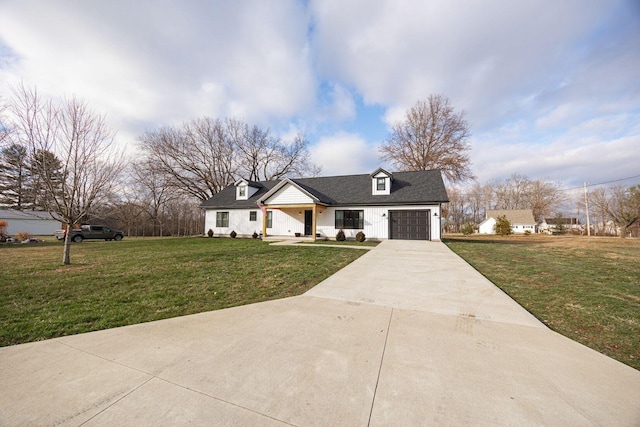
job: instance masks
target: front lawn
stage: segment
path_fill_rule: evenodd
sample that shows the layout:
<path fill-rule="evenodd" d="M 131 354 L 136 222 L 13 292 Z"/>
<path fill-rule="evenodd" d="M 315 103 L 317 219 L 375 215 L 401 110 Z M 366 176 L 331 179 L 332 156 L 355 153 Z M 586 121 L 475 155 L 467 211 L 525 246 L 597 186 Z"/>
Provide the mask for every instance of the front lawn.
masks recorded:
<path fill-rule="evenodd" d="M 449 247 L 553 330 L 635 368 L 640 370 L 640 240 L 628 239 L 546 236 L 482 236 L 454 237 L 448 236 L 444 240 Z"/>
<path fill-rule="evenodd" d="M 261 240 L 189 238 L 125 239 L 119 242 L 89 241 L 71 245 L 71 265 L 61 265 L 63 244 L 52 240 L 39 244 L 1 244 L 2 272 L 0 276 L 0 346 L 10 345 L 219 309 L 302 294 L 313 286 L 362 255 L 364 251 L 326 247 L 270 246 Z"/>

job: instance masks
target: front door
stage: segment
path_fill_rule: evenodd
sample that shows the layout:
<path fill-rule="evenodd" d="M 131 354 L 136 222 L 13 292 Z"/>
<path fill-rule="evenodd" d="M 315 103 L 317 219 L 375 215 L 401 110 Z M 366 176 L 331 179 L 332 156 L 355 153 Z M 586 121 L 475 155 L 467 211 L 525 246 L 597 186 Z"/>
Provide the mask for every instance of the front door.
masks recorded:
<path fill-rule="evenodd" d="M 305 214 L 304 235 L 307 236 L 311 236 L 312 234 L 313 211 L 311 210 L 305 210 Z"/>

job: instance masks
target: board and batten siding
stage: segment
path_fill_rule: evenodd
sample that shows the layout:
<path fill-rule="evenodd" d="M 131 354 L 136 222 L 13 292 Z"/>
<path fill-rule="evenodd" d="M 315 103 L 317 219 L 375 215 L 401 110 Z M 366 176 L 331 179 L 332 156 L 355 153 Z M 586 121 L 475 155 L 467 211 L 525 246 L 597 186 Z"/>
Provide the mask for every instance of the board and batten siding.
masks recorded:
<path fill-rule="evenodd" d="M 317 232 L 326 237 L 334 238 L 339 230 L 335 228 L 335 210 L 364 210 L 364 227 L 363 232 L 367 238 L 376 239 L 389 239 L 389 211 L 404 210 L 430 210 L 430 218 L 431 240 L 440 240 L 440 219 L 441 213 L 438 205 L 424 205 L 418 206 L 405 205 L 401 206 L 365 206 L 333 207 L 322 209 L 322 213 L 318 215 L 317 226 Z M 360 229 L 344 229 L 345 236 L 348 238 L 354 238 Z M 437 216 L 433 215 L 437 212 Z"/>
<path fill-rule="evenodd" d="M 307 195 L 303 193 L 297 188 L 289 184 L 287 184 L 267 200 L 265 204 L 274 205 L 282 205 L 305 204 L 313 203 L 313 200 Z"/>
<path fill-rule="evenodd" d="M 207 210 L 205 216 L 205 235 L 210 228 L 216 235 L 220 235 L 227 236 L 234 230 L 240 237 L 250 236 L 255 232 L 259 234 L 262 232 L 262 226 L 263 216 L 260 209 L 221 209 L 219 210 Z M 288 236 L 294 236 L 296 232 L 304 234 L 304 210 L 296 209 L 269 209 L 272 213 L 272 228 L 267 229 L 267 235 Z M 229 212 L 229 227 L 216 227 L 216 212 Z M 256 212 L 256 221 L 250 221 L 250 211 Z"/>
<path fill-rule="evenodd" d="M 240 236 L 250 236 L 255 232 L 260 234 L 262 229 L 262 214 L 259 208 L 254 209 L 230 209 L 206 210 L 205 217 L 205 224 L 204 233 L 206 234 L 208 230 L 212 230 L 216 236 L 222 235 L 227 237 L 233 230 Z M 229 227 L 216 227 L 216 216 L 217 212 L 229 212 Z M 250 221 L 250 211 L 256 212 L 256 221 Z"/>
<path fill-rule="evenodd" d="M 338 207 L 318 207 L 318 211 L 316 231 L 322 237 L 334 239 L 339 230 L 335 228 L 335 210 L 364 210 L 364 226 L 362 230 L 367 238 L 376 239 L 389 239 L 389 210 L 430 210 L 430 220 L 431 240 L 440 240 L 440 221 L 441 213 L 438 204 L 414 206 L 410 205 L 394 206 L 360 206 Z M 251 236 L 254 232 L 261 233 L 262 229 L 262 213 L 260 209 L 221 209 L 217 210 L 207 210 L 205 216 L 205 234 L 210 229 L 217 235 L 227 236 L 231 231 L 235 231 L 239 236 Z M 294 236 L 296 232 L 304 235 L 304 209 L 272 209 L 273 227 L 266 230 L 268 235 L 277 236 Z M 216 227 L 216 212 L 229 212 L 229 227 Z M 345 235 L 349 238 L 355 237 L 360 229 L 344 229 Z M 256 211 L 256 221 L 249 221 L 251 211 Z M 271 198 L 268 202 L 273 203 Z"/>

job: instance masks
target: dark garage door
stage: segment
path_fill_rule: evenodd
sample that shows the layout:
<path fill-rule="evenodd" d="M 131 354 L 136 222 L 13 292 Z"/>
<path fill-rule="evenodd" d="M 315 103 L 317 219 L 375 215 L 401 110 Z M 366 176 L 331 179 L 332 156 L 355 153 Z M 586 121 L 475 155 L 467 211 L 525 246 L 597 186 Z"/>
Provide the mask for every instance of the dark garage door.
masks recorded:
<path fill-rule="evenodd" d="M 390 223 L 390 239 L 419 240 L 430 240 L 430 210 L 404 210 L 400 211 L 389 211 Z"/>

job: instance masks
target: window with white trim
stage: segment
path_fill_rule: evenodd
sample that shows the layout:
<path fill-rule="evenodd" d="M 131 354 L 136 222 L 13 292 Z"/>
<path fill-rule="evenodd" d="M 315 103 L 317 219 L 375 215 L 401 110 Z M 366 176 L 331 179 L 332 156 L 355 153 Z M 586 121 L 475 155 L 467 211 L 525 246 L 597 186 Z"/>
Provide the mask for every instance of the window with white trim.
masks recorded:
<path fill-rule="evenodd" d="M 229 225 L 229 212 L 216 212 L 216 227 L 228 227 Z"/>

